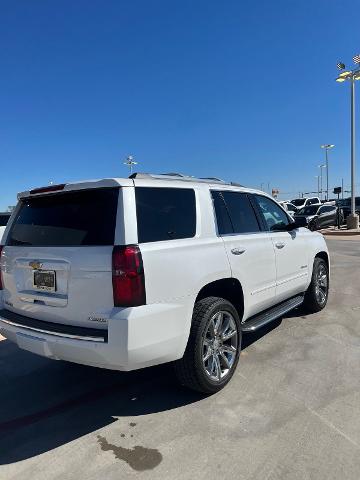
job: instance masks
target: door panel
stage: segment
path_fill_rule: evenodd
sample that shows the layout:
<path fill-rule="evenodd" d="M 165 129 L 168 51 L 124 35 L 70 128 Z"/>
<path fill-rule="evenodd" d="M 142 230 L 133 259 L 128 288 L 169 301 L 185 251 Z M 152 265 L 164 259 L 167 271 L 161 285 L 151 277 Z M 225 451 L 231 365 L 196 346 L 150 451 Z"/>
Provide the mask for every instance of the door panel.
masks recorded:
<path fill-rule="evenodd" d="M 223 240 L 229 260 L 233 277 L 239 280 L 243 288 L 245 302 L 244 319 L 249 317 L 273 305 L 275 301 L 276 270 L 274 248 L 270 234 L 265 232 L 251 234 L 229 235 L 223 236 Z"/>
<path fill-rule="evenodd" d="M 306 245 L 304 234 L 299 228 L 290 232 L 273 232 L 271 236 L 275 248 L 277 276 L 276 285 L 276 300 L 279 302 L 305 290 L 308 280 L 309 269 Z"/>
<path fill-rule="evenodd" d="M 288 216 L 275 201 L 268 197 L 258 195 L 254 195 L 258 208 L 263 220 L 264 227 L 268 229 L 274 246 L 276 263 L 276 303 L 280 302 L 298 293 L 303 292 L 306 288 L 309 271 L 306 244 L 303 231 L 300 229 L 295 229 L 291 231 L 285 231 L 290 222 Z"/>
<path fill-rule="evenodd" d="M 317 220 L 317 224 L 318 228 L 323 228 L 329 226 L 335 225 L 336 223 L 336 209 L 330 206 L 325 206 L 321 207 L 319 216 Z"/>
<path fill-rule="evenodd" d="M 222 237 L 230 264 L 232 277 L 237 278 L 240 282 L 243 288 L 245 302 L 244 309 L 244 319 L 257 313 L 275 304 L 275 291 L 276 277 L 275 254 L 271 236 L 268 232 L 261 231 L 261 225 L 258 215 L 247 194 L 242 192 L 226 191 L 216 192 L 212 192 L 217 222 L 218 234 Z"/>

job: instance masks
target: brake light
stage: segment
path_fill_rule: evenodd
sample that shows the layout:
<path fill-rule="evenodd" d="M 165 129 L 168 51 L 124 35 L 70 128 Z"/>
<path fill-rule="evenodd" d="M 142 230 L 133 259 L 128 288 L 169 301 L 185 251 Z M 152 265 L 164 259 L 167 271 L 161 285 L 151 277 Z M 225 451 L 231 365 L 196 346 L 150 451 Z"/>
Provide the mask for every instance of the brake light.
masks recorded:
<path fill-rule="evenodd" d="M 130 307 L 142 305 L 146 304 L 145 281 L 143 265 L 140 249 L 137 245 L 130 245 L 128 246 L 114 246 L 112 256 L 112 275 L 113 291 L 114 307 Z"/>
<path fill-rule="evenodd" d="M 65 186 L 65 184 L 59 184 L 55 185 L 52 185 L 44 187 L 42 187 L 30 190 L 30 194 L 32 195 L 36 194 L 45 193 L 63 190 Z"/>
<path fill-rule="evenodd" d="M 3 288 L 2 276 L 1 265 L 1 256 L 3 248 L 3 246 L 0 246 L 0 290 L 4 289 Z"/>

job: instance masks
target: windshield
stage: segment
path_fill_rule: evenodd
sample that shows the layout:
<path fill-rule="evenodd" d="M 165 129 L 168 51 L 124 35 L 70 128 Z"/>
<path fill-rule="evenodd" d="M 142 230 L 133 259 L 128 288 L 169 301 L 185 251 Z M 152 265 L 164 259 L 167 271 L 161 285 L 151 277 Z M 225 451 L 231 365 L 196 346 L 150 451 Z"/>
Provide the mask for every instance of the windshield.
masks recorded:
<path fill-rule="evenodd" d="M 303 208 L 297 213 L 300 215 L 315 215 L 317 212 L 319 208 L 319 206 L 308 206 Z"/>
<path fill-rule="evenodd" d="M 94 189 L 46 196 L 27 198 L 21 201 L 21 206 L 12 224 L 7 241 L 10 246 L 53 246 L 112 245 L 114 241 L 114 236 L 117 206 L 118 192 L 117 188 L 109 189 Z"/>
<path fill-rule="evenodd" d="M 298 207 L 303 205 L 306 199 L 295 199 L 291 201 L 292 204 Z"/>

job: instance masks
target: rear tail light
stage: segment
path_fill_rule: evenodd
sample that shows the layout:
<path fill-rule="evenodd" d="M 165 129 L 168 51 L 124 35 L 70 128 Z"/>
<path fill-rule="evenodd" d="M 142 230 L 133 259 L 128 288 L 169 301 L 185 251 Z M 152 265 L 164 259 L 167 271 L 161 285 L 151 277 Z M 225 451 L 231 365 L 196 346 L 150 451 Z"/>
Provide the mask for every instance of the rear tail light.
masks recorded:
<path fill-rule="evenodd" d="M 1 263 L 1 256 L 3 248 L 3 246 L 0 246 L 0 290 L 4 289 L 3 288 L 2 276 Z"/>
<path fill-rule="evenodd" d="M 131 245 L 127 246 L 115 246 L 112 255 L 112 268 L 113 298 L 115 307 L 130 307 L 142 305 L 146 303 L 144 270 L 141 253 L 138 245 Z"/>

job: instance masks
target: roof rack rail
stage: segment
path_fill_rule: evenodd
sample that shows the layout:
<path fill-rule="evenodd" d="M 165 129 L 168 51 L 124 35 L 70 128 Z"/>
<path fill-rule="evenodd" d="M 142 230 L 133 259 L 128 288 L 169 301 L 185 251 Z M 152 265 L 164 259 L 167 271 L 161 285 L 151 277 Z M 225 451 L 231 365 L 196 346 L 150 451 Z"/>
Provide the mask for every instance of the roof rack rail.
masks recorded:
<path fill-rule="evenodd" d="M 163 173 L 159 175 L 170 176 L 179 177 L 184 178 L 182 177 L 187 177 L 186 175 L 179 173 L 173 172 L 169 172 L 171 173 Z"/>
<path fill-rule="evenodd" d="M 209 180 L 213 181 L 227 183 L 224 180 L 216 177 L 200 177 L 201 180 Z"/>
<path fill-rule="evenodd" d="M 191 182 L 208 183 L 213 183 L 225 185 L 230 185 L 235 186 L 242 187 L 244 186 L 236 182 L 227 182 L 223 180 L 216 177 L 205 177 L 199 178 L 191 176 L 184 175 L 179 173 L 172 173 L 156 174 L 136 172 L 127 177 L 130 179 L 147 179 L 170 180 L 187 181 Z"/>

